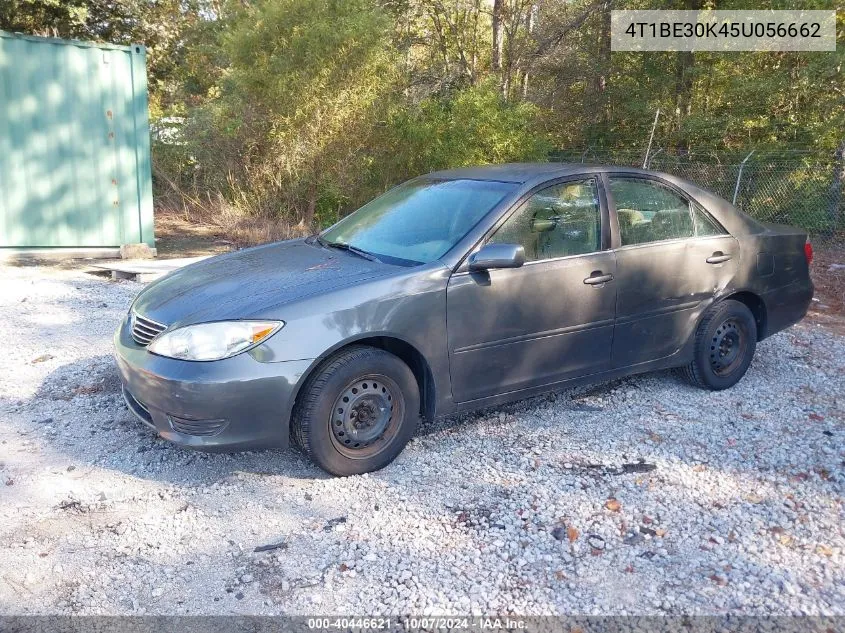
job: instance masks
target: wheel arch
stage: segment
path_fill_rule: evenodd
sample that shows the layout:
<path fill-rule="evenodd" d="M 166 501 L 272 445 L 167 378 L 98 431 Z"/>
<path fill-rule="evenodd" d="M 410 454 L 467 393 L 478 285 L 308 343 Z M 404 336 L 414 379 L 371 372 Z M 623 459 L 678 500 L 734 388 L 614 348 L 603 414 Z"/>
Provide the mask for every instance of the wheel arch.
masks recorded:
<path fill-rule="evenodd" d="M 391 334 L 369 334 L 358 338 L 344 340 L 327 350 L 311 364 L 298 380 L 290 404 L 289 417 L 293 412 L 298 402 L 302 387 L 324 364 L 327 360 L 344 349 L 355 346 L 367 346 L 383 350 L 395 355 L 410 368 L 417 382 L 420 394 L 420 415 L 429 420 L 434 419 L 436 406 L 436 386 L 432 370 L 428 361 L 418 348 L 406 340 Z"/>
<path fill-rule="evenodd" d="M 767 308 L 762 298 L 754 292 L 747 290 L 742 290 L 725 296 L 720 298 L 719 301 L 729 300 L 734 300 L 744 304 L 751 312 L 754 317 L 757 328 L 757 342 L 763 340 L 767 335 L 766 331 L 767 325 Z"/>

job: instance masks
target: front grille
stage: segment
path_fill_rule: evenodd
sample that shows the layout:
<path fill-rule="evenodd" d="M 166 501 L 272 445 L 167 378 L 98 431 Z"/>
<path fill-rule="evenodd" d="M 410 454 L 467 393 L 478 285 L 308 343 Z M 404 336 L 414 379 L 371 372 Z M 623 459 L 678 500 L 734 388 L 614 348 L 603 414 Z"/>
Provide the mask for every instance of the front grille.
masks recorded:
<path fill-rule="evenodd" d="M 176 431 L 182 434 L 205 437 L 214 436 L 224 429 L 227 425 L 227 421 L 219 419 L 205 420 L 192 420 L 177 418 L 172 416 L 168 416 L 171 427 Z"/>
<path fill-rule="evenodd" d="M 152 339 L 166 329 L 166 325 L 153 321 L 133 312 L 131 316 L 131 331 L 133 340 L 138 344 L 142 346 L 146 346 L 150 343 Z"/>

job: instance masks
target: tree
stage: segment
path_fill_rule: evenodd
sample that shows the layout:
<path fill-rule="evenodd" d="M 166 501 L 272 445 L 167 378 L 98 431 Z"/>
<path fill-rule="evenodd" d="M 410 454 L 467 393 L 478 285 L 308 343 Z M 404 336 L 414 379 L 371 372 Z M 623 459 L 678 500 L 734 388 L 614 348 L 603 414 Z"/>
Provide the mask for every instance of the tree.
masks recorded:
<path fill-rule="evenodd" d="M 90 0 L 5 0 L 0 6 L 0 30 L 29 34 L 68 38 L 85 38 L 89 36 L 88 21 L 92 11 L 97 9 Z"/>
<path fill-rule="evenodd" d="M 367 160 L 366 151 L 375 123 L 385 117 L 396 78 L 397 63 L 390 53 L 390 23 L 385 12 L 374 2 L 367 0 L 278 0 L 247 7 L 234 17 L 229 29 L 222 34 L 222 48 L 226 53 L 227 67 L 219 82 L 220 97 L 205 106 L 207 127 L 203 138 L 213 140 L 196 148 L 204 177 L 209 184 L 233 183 L 254 212 L 284 211 L 304 229 L 312 225 L 320 203 L 331 209 L 348 200 L 350 191 L 359 191 Z M 212 154 L 221 143 L 238 148 L 236 153 L 222 157 Z"/>
<path fill-rule="evenodd" d="M 845 48 L 832 53 L 622 53 L 609 50 L 610 10 L 653 8 L 645 0 L 7 0 L 0 5 L 0 28 L 10 31 L 147 46 L 151 110 L 154 120 L 169 116 L 182 124 L 179 144 L 154 143 L 157 184 L 165 183 L 187 200 L 222 200 L 239 212 L 279 216 L 304 230 L 338 216 L 388 186 L 420 172 L 468 163 L 542 158 L 547 148 L 601 148 L 642 153 L 657 107 L 662 111 L 655 139 L 657 147 L 695 153 L 713 149 L 815 148 L 831 152 L 840 145 L 845 119 L 845 93 L 842 76 Z M 670 0 L 664 8 L 745 8 L 739 0 Z M 781 9 L 795 4 L 787 0 L 763 3 Z M 829 6 L 822 0 L 811 0 L 800 8 Z M 838 17 L 840 34 L 845 26 L 845 14 Z"/>

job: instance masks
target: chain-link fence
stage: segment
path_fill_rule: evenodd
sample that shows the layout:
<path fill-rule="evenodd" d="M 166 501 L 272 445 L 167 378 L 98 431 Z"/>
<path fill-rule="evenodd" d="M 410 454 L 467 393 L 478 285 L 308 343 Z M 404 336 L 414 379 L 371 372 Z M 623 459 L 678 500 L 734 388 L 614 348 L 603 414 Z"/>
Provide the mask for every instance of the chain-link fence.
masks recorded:
<path fill-rule="evenodd" d="M 843 193 L 843 171 L 845 167 L 842 150 L 826 155 L 801 151 L 785 152 L 748 152 L 733 155 L 717 154 L 689 154 L 682 156 L 657 148 L 651 152 L 646 165 L 649 169 L 677 175 L 721 196 L 752 216 L 760 220 L 788 224 L 804 228 L 813 236 L 845 241 L 845 197 Z M 551 159 L 555 161 L 642 167 L 645 159 L 643 151 L 593 149 L 576 151 L 562 150 L 552 152 Z"/>

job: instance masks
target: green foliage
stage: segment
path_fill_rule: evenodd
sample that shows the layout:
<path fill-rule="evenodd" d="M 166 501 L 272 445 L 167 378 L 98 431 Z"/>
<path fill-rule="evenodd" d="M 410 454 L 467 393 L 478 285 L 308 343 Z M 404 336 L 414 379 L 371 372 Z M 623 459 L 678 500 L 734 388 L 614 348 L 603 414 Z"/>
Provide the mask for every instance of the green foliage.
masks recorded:
<path fill-rule="evenodd" d="M 457 91 L 444 96 L 432 97 L 415 106 L 398 108 L 391 118 L 391 146 L 393 155 L 403 162 L 398 165 L 403 174 L 421 173 L 452 167 L 508 162 L 545 160 L 551 148 L 550 143 L 542 136 L 537 125 L 539 110 L 535 105 L 523 101 L 511 102 L 505 101 L 496 85 L 489 82 Z"/>
<path fill-rule="evenodd" d="M 87 23 L 91 16 L 92 3 L 87 0 L 4 0 L 0 5 L 0 30 L 66 38 L 81 38 L 88 34 Z"/>
<path fill-rule="evenodd" d="M 747 212 L 758 219 L 802 227 L 815 236 L 836 230 L 837 218 L 837 200 L 831 177 L 834 166 L 766 163 L 762 161 L 746 168 L 748 173 L 744 176 L 737 203 Z"/>
<path fill-rule="evenodd" d="M 186 49 L 192 42 L 186 35 L 191 27 L 202 21 L 201 16 L 215 0 L 0 0 L 0 30 L 46 36 L 121 44 L 143 43 L 147 50 L 148 81 L 151 93 L 150 104 L 153 116 L 160 115 L 164 109 L 172 107 L 178 91 L 179 75 Z"/>
<path fill-rule="evenodd" d="M 845 101 L 841 87 L 845 50 L 840 42 L 837 52 L 794 53 L 784 52 L 716 53 L 610 53 L 604 9 L 596 11 L 564 44 L 538 62 L 536 102 L 546 106 L 546 122 L 557 140 L 557 146 L 644 149 L 658 107 L 661 113 L 654 141 L 657 147 L 684 152 L 727 151 L 800 148 L 831 153 L 843 140 L 842 130 L 845 123 Z M 761 2 L 753 8 L 812 8 L 805 3 L 787 2 Z M 657 8 L 640 0 L 627 0 L 613 4 L 614 9 Z M 747 3 L 736 0 L 720 0 L 718 10 L 747 9 Z M 844 16 L 838 15 L 840 41 Z M 691 8 L 676 3 L 662 8 Z M 816 1 L 817 8 L 827 8 L 831 5 Z M 550 14 L 550 23 L 562 18 Z"/>
<path fill-rule="evenodd" d="M 194 115 L 193 127 L 188 137 L 202 186 L 219 190 L 250 212 L 280 214 L 305 226 L 312 224 L 318 211 L 324 216 L 333 206 L 342 205 L 348 195 L 339 192 L 354 191 L 366 167 L 366 155 L 375 122 L 381 119 L 393 89 L 395 71 L 389 48 L 389 22 L 376 3 L 365 0 L 280 0 L 263 2 L 239 11 L 222 37 L 221 46 L 226 55 L 226 66 L 218 83 L 219 96 L 208 100 Z"/>
<path fill-rule="evenodd" d="M 275 215 L 303 228 L 330 223 L 388 187 L 417 174 L 453 166 L 508 161 L 544 159 L 550 146 L 537 129 L 538 108 L 528 102 L 506 102 L 494 81 L 471 85 L 411 103 L 401 95 L 403 75 L 391 37 L 392 23 L 379 4 L 371 0 L 279 0 L 258 3 L 233 16 L 229 28 L 222 32 L 221 45 L 226 54 L 225 68 L 216 84 L 219 94 L 194 111 L 185 130 L 186 146 L 176 149 L 163 147 L 162 158 L 172 163 L 163 170 L 172 173 L 174 155 L 185 159 L 179 171 L 182 183 L 188 174 L 198 191 L 216 191 L 247 213 Z"/>
<path fill-rule="evenodd" d="M 147 45 L 151 111 L 157 126 L 174 125 L 177 137 L 154 137 L 156 196 L 193 206 L 219 200 L 241 213 L 274 217 L 303 230 L 331 222 L 392 185 L 414 175 L 438 169 L 480 163 L 544 159 L 548 148 L 588 148 L 642 157 L 657 108 L 661 113 L 653 144 L 667 155 L 809 149 L 828 155 L 844 141 L 845 105 L 842 76 L 845 48 L 826 53 L 622 53 L 609 50 L 610 1 L 604 0 L 1 0 L 0 29 L 120 43 L 140 41 Z M 613 0 L 612 9 L 695 8 L 744 9 L 745 0 L 672 0 L 659 7 L 646 0 Z M 827 0 L 763 0 L 755 8 L 827 8 Z M 845 34 L 845 13 L 839 12 L 838 31 Z"/>

